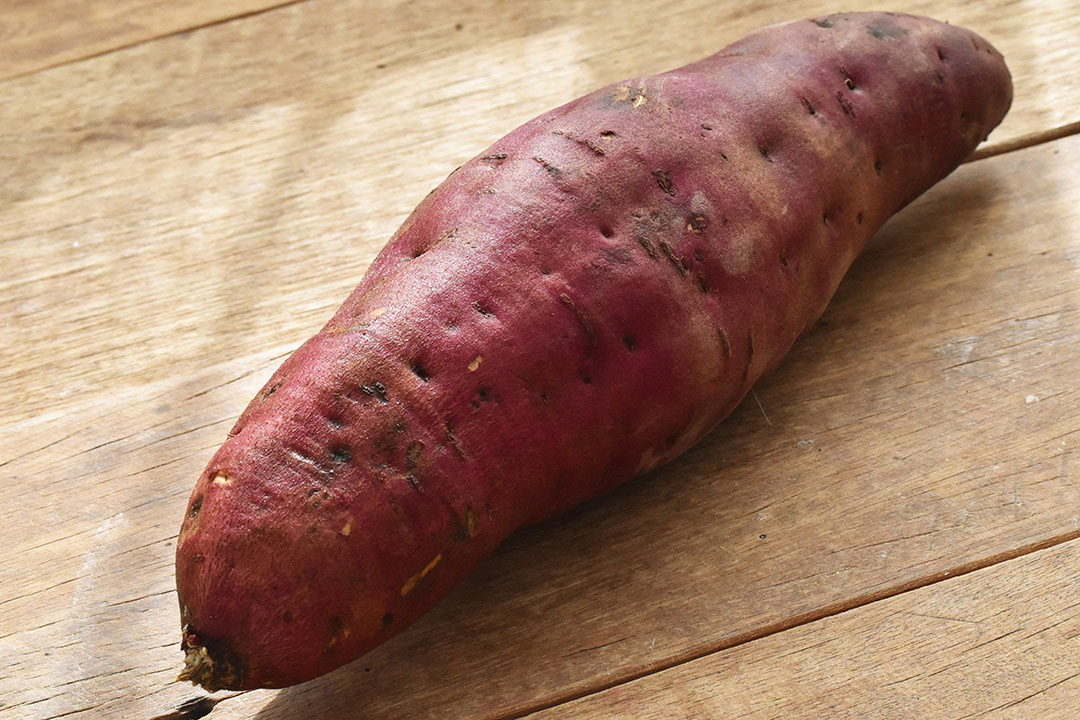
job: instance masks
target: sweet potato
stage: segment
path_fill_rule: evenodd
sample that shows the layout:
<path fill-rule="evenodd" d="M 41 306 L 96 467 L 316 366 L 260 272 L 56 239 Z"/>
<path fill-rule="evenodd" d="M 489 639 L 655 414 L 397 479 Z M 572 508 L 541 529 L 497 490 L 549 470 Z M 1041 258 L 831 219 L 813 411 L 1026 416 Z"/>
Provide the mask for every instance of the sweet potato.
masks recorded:
<path fill-rule="evenodd" d="M 451 174 L 407 219 L 330 322 L 282 365 L 244 412 L 196 484 L 178 540 L 176 566 L 186 663 L 182 676 L 211 689 L 285 686 L 313 678 L 352 660 L 411 624 L 517 527 L 549 517 L 678 456 L 716 425 L 819 316 L 860 248 L 888 217 L 957 166 L 1005 115 L 1013 89 L 1002 57 L 985 40 L 964 29 L 913 16 L 861 12 L 771 26 L 687 67 L 606 87 L 529 121 Z"/>

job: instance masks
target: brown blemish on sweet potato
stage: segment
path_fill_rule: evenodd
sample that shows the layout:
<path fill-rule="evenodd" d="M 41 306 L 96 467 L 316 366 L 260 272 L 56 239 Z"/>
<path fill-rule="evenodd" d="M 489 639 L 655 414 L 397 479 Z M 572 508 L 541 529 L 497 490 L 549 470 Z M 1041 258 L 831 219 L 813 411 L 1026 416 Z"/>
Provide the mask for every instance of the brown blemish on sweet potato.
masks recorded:
<path fill-rule="evenodd" d="M 347 446 L 343 445 L 336 445 L 330 449 L 330 455 L 332 462 L 338 465 L 343 465 L 349 463 L 352 458 L 351 452 Z"/>
<path fill-rule="evenodd" d="M 649 257 L 655 260 L 659 258 L 659 254 L 655 247 L 646 236 L 639 234 L 637 238 L 638 243 L 644 248 Z"/>
<path fill-rule="evenodd" d="M 550 174 L 557 175 L 561 172 L 560 169 L 550 162 L 539 156 L 533 156 L 533 160 L 539 164 Z"/>
<path fill-rule="evenodd" d="M 551 131 L 554 135 L 562 136 L 584 146 L 595 154 L 601 156 L 606 154 L 603 148 L 590 138 L 583 138 L 570 131 L 557 129 Z"/>
<path fill-rule="evenodd" d="M 465 529 L 468 538 L 472 538 L 478 535 L 480 522 L 479 516 L 471 505 L 466 507 L 465 522 Z"/>
<path fill-rule="evenodd" d="M 657 169 L 652 172 L 653 177 L 656 179 L 658 185 L 663 192 L 670 196 L 674 196 L 675 193 L 669 173 L 662 169 Z"/>
<path fill-rule="evenodd" d="M 426 575 L 430 573 L 441 560 L 442 558 L 441 552 L 426 564 L 424 568 L 417 573 L 410 577 L 402 587 L 400 591 L 401 596 L 404 597 L 408 595 Z"/>
<path fill-rule="evenodd" d="M 408 447 L 406 453 L 406 459 L 409 470 L 414 470 L 417 466 L 420 460 L 424 447 L 424 443 L 419 440 L 414 440 Z"/>
<path fill-rule="evenodd" d="M 571 298 L 563 292 L 559 297 L 560 302 L 574 313 L 576 318 L 586 337 L 588 343 L 591 345 L 597 343 L 597 337 L 595 332 L 588 320 L 583 311 L 577 307 Z"/>
<path fill-rule="evenodd" d="M 384 404 L 389 402 L 387 394 L 387 390 L 381 381 L 375 381 L 374 383 L 361 385 L 360 390 L 365 394 L 374 397 Z"/>
<path fill-rule="evenodd" d="M 844 114 L 854 118 L 855 115 L 854 107 L 851 102 L 841 91 L 837 91 L 835 95 L 836 99 Z"/>
<path fill-rule="evenodd" d="M 688 272 L 687 264 L 678 256 L 674 248 L 665 238 L 660 241 L 660 246 L 666 256 L 682 277 L 685 277 Z"/>
<path fill-rule="evenodd" d="M 336 649 L 340 641 L 348 637 L 350 633 L 350 629 L 346 627 L 343 620 L 338 616 L 332 616 L 328 622 L 328 629 L 330 637 L 323 650 L 324 653 L 331 653 Z"/>
<path fill-rule="evenodd" d="M 444 430 L 446 435 L 447 441 L 450 446 L 461 458 L 466 458 L 465 453 L 455 433 L 454 426 L 450 420 L 444 420 Z"/>
<path fill-rule="evenodd" d="M 724 360 L 730 359 L 731 352 L 730 343 L 726 332 L 721 328 L 717 328 L 717 335 L 721 348 L 721 352 Z"/>

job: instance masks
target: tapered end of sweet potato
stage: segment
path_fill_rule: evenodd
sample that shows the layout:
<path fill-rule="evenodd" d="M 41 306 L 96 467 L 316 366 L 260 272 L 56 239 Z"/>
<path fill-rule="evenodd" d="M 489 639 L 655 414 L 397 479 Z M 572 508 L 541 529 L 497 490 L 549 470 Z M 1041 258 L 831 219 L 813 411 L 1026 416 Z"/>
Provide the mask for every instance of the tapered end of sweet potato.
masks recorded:
<path fill-rule="evenodd" d="M 189 681 L 209 691 L 241 689 L 242 679 L 239 665 L 225 654 L 215 653 L 205 646 L 192 643 L 190 636 L 186 636 L 183 642 L 185 653 L 185 665 L 176 680 L 181 681 Z"/>

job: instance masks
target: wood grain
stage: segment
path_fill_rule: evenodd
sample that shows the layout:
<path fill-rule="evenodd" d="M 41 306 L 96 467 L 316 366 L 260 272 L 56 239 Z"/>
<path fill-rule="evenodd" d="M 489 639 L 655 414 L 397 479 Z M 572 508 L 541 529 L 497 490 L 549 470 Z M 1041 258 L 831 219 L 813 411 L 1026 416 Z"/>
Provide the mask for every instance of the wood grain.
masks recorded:
<path fill-rule="evenodd" d="M 914 718 L 958 718 L 1067 720 L 1075 718 L 1080 687 L 1080 599 L 1075 591 L 1080 578 L 1080 541 L 1068 543 L 756 641 L 528 717 L 532 720 L 623 718 L 723 718 L 727 719 L 812 718 L 886 720 Z"/>
<path fill-rule="evenodd" d="M 194 693 L 170 682 L 179 664 L 171 548 L 191 483 L 238 413 L 282 357 L 324 322 L 407 211 L 447 172 L 516 124 L 593 86 L 693 60 L 760 24 L 826 10 L 820 2 L 764 3 L 747 8 L 721 3 L 472 3 L 449 12 L 433 1 L 387 6 L 311 1 L 6 81 L 0 126 L 0 313 L 14 320 L 0 327 L 0 395 L 17 401 L 0 404 L 0 538 L 11 561 L 0 570 L 0 718 L 149 717 Z M 1078 216 L 1077 138 L 1069 138 L 970 164 L 896 219 L 857 266 L 825 319 L 747 405 L 683 460 L 601 503 L 516 536 L 432 616 L 364 661 L 295 691 L 247 694 L 220 704 L 213 717 L 506 717 L 684 660 L 791 621 L 897 592 L 974 561 L 1058 537 L 1077 529 L 1075 470 Z M 993 143 L 1049 130 L 1080 118 L 1075 38 L 1080 19 L 1069 3 L 911 4 L 903 7 L 972 26 L 1006 53 L 1018 87 L 1014 109 Z"/>
<path fill-rule="evenodd" d="M 639 0 L 632 13 L 621 6 L 571 3 L 466 6 L 451 13 L 418 2 L 388 8 L 311 1 L 5 82 L 7 102 L 0 108 L 0 261 L 14 273 L 0 280 L 0 312 L 15 319 L 14 327 L 0 330 L 0 391 L 23 396 L 15 418 L 57 411 L 104 384 L 147 382 L 167 367 L 177 374 L 205 368 L 207 350 L 230 358 L 281 341 L 299 342 L 327 317 L 408 211 L 454 167 L 524 120 L 589 89 L 637 73 L 658 71 L 702 56 L 761 24 L 824 10 L 820 2 L 762 4 L 746 15 L 719 3 L 699 3 L 671 10 L 657 0 Z M 1068 71 L 1080 19 L 1065 3 L 1010 4 L 1007 23 L 1001 7 L 923 3 L 905 7 L 971 26 L 989 36 L 1007 55 L 1018 86 L 1014 107 L 992 140 L 999 142 L 1080 117 L 1080 78 Z M 39 360 L 30 376 L 14 355 L 32 345 Z M 113 330 L 117 319 L 143 321 L 135 336 Z M 270 306 L 293 309 L 288 315 L 261 311 Z M 697 32 L 700 27 L 723 28 L 716 35 Z M 133 282 L 136 278 L 167 278 L 166 282 Z M 1067 54 L 1048 64 L 1046 52 Z M 452 67 L 483 69 L 447 74 Z M 0 423 L 13 418 L 0 408 Z"/>
<path fill-rule="evenodd" d="M 84 0 L 0 0 L 0 80 L 23 75 L 123 48 L 171 34 L 185 31 L 291 3 L 284 0 L 199 0 L 184 2 L 172 2 L 168 0 L 114 0 L 91 2 Z"/>

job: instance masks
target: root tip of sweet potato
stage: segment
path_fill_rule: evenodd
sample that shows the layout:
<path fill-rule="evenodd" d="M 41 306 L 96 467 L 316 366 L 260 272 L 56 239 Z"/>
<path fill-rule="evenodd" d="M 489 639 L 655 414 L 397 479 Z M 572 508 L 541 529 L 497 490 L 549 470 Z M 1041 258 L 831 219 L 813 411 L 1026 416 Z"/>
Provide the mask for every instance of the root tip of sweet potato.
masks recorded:
<path fill-rule="evenodd" d="M 180 681 L 189 681 L 196 685 L 200 686 L 209 692 L 239 689 L 241 680 L 235 663 L 228 660 L 220 655 L 216 656 L 205 646 L 198 645 L 186 647 L 184 667 L 176 679 Z"/>

